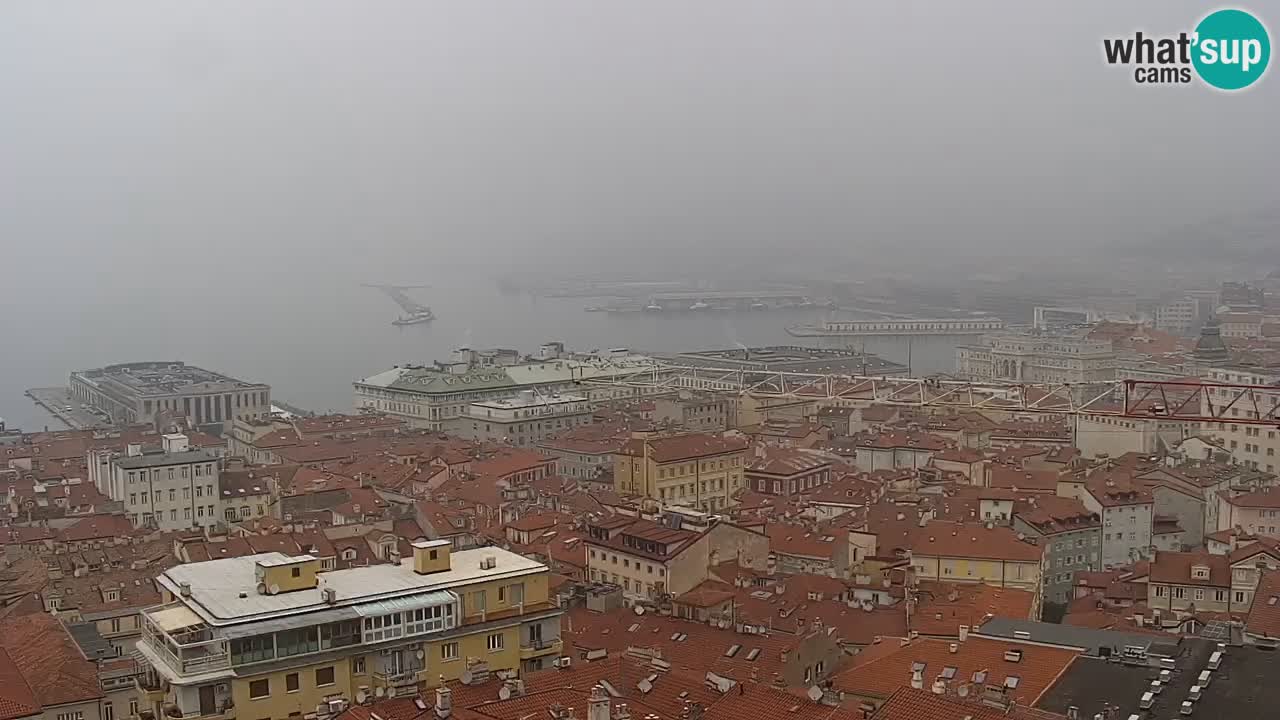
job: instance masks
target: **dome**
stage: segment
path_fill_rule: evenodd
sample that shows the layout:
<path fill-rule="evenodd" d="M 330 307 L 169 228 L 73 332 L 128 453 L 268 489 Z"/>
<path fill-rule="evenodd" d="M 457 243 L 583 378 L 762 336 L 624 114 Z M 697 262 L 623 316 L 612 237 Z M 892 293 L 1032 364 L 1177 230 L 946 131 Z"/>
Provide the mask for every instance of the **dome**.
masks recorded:
<path fill-rule="evenodd" d="M 1221 337 L 1221 330 L 1219 321 L 1215 318 L 1210 318 L 1203 326 L 1193 354 L 1197 361 L 1204 362 L 1221 362 L 1229 359 L 1229 351 Z"/>

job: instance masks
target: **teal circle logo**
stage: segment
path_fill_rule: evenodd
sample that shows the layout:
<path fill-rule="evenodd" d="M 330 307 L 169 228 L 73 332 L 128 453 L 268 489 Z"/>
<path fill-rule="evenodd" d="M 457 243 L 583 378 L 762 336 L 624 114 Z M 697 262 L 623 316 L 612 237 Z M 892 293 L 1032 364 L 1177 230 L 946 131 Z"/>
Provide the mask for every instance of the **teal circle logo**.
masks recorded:
<path fill-rule="evenodd" d="M 1235 9 L 1225 9 L 1210 13 L 1196 26 L 1192 62 L 1201 79 L 1212 87 L 1229 91 L 1243 89 L 1253 84 L 1263 75 L 1269 62 L 1270 46 L 1269 36 L 1264 25 L 1250 13 Z"/>

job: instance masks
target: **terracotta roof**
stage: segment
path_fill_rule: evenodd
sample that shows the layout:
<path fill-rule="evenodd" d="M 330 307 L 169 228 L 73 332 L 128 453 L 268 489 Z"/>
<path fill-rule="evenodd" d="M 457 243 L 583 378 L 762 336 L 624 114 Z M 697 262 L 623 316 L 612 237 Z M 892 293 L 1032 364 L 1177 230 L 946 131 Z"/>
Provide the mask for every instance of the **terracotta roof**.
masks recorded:
<path fill-rule="evenodd" d="M 1149 583 L 1230 588 L 1231 583 L 1230 568 L 1227 556 L 1209 554 L 1205 552 L 1194 552 L 1190 553 L 1157 551 L 1150 568 Z M 1193 566 L 1203 566 L 1209 568 L 1209 576 L 1205 578 L 1196 578 L 1192 576 Z"/>
<path fill-rule="evenodd" d="M 932 693 L 929 689 L 916 689 L 909 687 L 903 687 L 896 690 L 882 706 L 871 716 L 871 720 L 1018 720 L 1022 714 L 1016 708 L 1011 712 L 983 705 L 975 700 L 967 700 Z M 1048 713 L 1038 712 L 1036 718 L 1050 717 Z"/>
<path fill-rule="evenodd" d="M 1270 570 L 1263 574 L 1254 595 L 1254 599 L 1245 623 L 1245 631 L 1250 634 L 1268 638 L 1280 638 L 1280 570 Z"/>
<path fill-rule="evenodd" d="M 0 644 L 24 677 L 34 699 L 43 706 L 48 706 L 97 700 L 103 696 L 97 680 L 97 671 L 93 663 L 85 659 L 60 622 L 51 615 L 43 614 L 0 622 Z"/>
<path fill-rule="evenodd" d="M 778 523 L 768 523 L 764 532 L 768 535 L 770 552 L 794 556 L 831 559 L 842 544 L 847 544 L 848 530 L 819 526 L 815 530 L 805 526 Z"/>
<path fill-rule="evenodd" d="M 924 432 L 882 432 L 878 433 L 856 435 L 850 439 L 850 444 L 860 448 L 883 449 L 906 449 L 926 451 L 940 451 L 949 447 L 948 441 L 944 438 Z"/>
<path fill-rule="evenodd" d="M 925 685 L 929 686 L 948 667 L 954 668 L 955 684 L 976 683 L 975 673 L 986 672 L 985 685 L 1003 686 L 1010 677 L 1018 677 L 1017 686 L 1009 694 L 1020 705 L 1034 705 L 1043 693 L 1054 684 L 1079 653 L 1074 650 L 973 637 L 956 644 L 956 652 L 950 652 L 951 643 L 943 640 L 917 639 L 884 656 L 841 673 L 834 678 L 834 687 L 842 692 L 885 699 L 911 682 L 913 666 L 923 664 L 922 673 Z M 1016 661 L 1011 660 L 1010 650 L 1021 653 Z"/>
<path fill-rule="evenodd" d="M 943 461 L 965 463 L 970 464 L 980 462 L 986 457 L 981 451 L 970 448 L 958 448 L 949 448 L 935 454 L 932 458 L 936 461 L 940 460 Z"/>
<path fill-rule="evenodd" d="M 746 468 L 746 474 L 763 474 L 775 476 L 791 476 L 814 471 L 830 467 L 832 461 L 821 453 L 800 449 L 762 447 L 758 454 L 752 457 Z"/>
<path fill-rule="evenodd" d="M 64 542 L 72 542 L 128 536 L 135 534 L 134 529 L 126 516 L 122 515 L 93 515 L 84 517 L 59 532 L 57 539 Z"/>
<path fill-rule="evenodd" d="M 933 521 L 918 529 L 911 538 L 910 547 L 914 555 L 932 557 L 975 558 L 993 560 L 1032 562 L 1041 560 L 1044 548 L 1018 539 L 1017 533 L 1010 528 L 996 525 L 989 528 L 984 525 Z"/>
<path fill-rule="evenodd" d="M 1049 495 L 1041 495 L 1024 502 L 1015 503 L 1014 516 L 1032 526 L 1042 534 L 1049 535 L 1065 532 L 1071 532 L 1083 529 L 1101 527 L 1100 515 L 1089 511 L 1078 499 Z"/>
<path fill-rule="evenodd" d="M 0 648 L 0 720 L 8 720 L 41 714 L 41 707 L 35 698 L 21 671 L 3 648 Z"/>
<path fill-rule="evenodd" d="M 1267 508 L 1271 509 L 1280 508 L 1280 488 L 1273 487 L 1262 490 L 1233 496 L 1225 492 L 1219 493 L 1228 503 L 1236 507 L 1259 508 Z"/>
<path fill-rule="evenodd" d="M 989 486 L 995 488 L 1003 488 L 1028 491 L 1056 492 L 1057 484 L 1061 476 L 1056 470 L 1027 470 L 1000 464 L 993 463 L 989 467 Z"/>
<path fill-rule="evenodd" d="M 991 617 L 1003 617 L 1026 620 L 1031 618 L 1032 610 L 1035 605 L 1035 594 L 1029 591 L 1007 588 L 999 588 L 983 584 L 968 584 L 964 585 L 921 581 L 919 587 L 921 600 L 913 614 L 911 629 L 925 635 L 957 637 L 959 626 L 964 625 L 975 628 Z"/>
<path fill-rule="evenodd" d="M 689 434 L 654 438 L 648 440 L 648 456 L 658 463 L 665 463 L 744 451 L 747 447 L 746 438 L 700 433 Z M 619 453 L 635 457 L 645 456 L 644 440 L 632 439 L 619 448 Z"/>

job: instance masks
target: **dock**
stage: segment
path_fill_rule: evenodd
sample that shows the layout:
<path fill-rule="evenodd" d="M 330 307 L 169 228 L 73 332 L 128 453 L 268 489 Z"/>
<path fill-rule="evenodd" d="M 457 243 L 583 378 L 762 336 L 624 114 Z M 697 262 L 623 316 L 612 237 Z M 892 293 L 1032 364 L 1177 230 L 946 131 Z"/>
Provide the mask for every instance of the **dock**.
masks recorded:
<path fill-rule="evenodd" d="M 71 429 L 82 429 L 110 426 L 110 421 L 81 406 L 80 402 L 72 398 L 67 387 L 66 386 L 27 389 L 24 394 L 39 407 L 47 412 Z"/>
<path fill-rule="evenodd" d="M 1000 319 L 936 319 L 903 319 L 860 321 L 830 321 L 817 325 L 799 325 L 786 327 L 786 332 L 793 337 L 908 337 L 931 336 L 956 337 L 978 336 L 1003 330 L 1006 324 Z"/>

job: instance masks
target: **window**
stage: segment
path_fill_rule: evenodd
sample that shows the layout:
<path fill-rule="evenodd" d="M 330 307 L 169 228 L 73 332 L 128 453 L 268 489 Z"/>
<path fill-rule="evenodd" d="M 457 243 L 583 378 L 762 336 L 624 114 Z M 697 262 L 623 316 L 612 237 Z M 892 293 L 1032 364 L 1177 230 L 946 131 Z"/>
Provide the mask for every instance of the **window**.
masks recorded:
<path fill-rule="evenodd" d="M 57 720 L 83 720 L 83 714 L 80 710 L 75 712 L 63 713 L 59 713 L 57 716 Z"/>
<path fill-rule="evenodd" d="M 441 659 L 446 661 L 459 659 L 459 648 L 457 642 L 448 642 L 450 643 L 445 643 L 440 646 L 441 652 Z"/>
<path fill-rule="evenodd" d="M 251 680 L 249 687 L 249 695 L 250 699 L 260 699 L 268 697 L 270 694 L 269 679 Z"/>
<path fill-rule="evenodd" d="M 300 686 L 299 679 L 299 675 L 296 673 L 291 673 L 286 676 L 286 692 L 297 692 Z"/>
<path fill-rule="evenodd" d="M 468 594 L 470 608 L 473 614 L 481 613 L 486 610 L 486 592 L 482 590 Z"/>
<path fill-rule="evenodd" d="M 116 633 L 120 632 L 120 618 L 113 618 L 111 621 L 111 632 Z"/>
<path fill-rule="evenodd" d="M 137 700 L 130 700 L 129 706 L 130 716 L 138 716 L 138 705 Z"/>
<path fill-rule="evenodd" d="M 315 669 L 315 679 L 317 687 L 321 687 L 335 684 L 335 673 L 333 665 L 326 667 Z"/>
<path fill-rule="evenodd" d="M 366 673 L 365 658 L 363 657 L 356 657 L 351 659 L 351 671 L 353 675 L 362 675 Z"/>
<path fill-rule="evenodd" d="M 1245 593 L 1242 591 L 1235 591 L 1235 597 L 1234 601 L 1237 603 L 1243 603 L 1245 600 Z"/>
<path fill-rule="evenodd" d="M 239 665 L 273 659 L 274 653 L 273 638 L 271 634 L 265 634 L 239 639 L 234 639 L 230 642 L 232 665 Z"/>
<path fill-rule="evenodd" d="M 500 633 L 495 633 L 487 636 L 487 649 L 491 652 L 501 651 L 504 646 L 504 636 Z"/>
<path fill-rule="evenodd" d="M 202 486 L 197 485 L 195 488 L 195 497 L 203 497 L 203 490 Z"/>
<path fill-rule="evenodd" d="M 103 720 L 114 720 L 114 713 L 112 703 L 108 701 L 103 703 L 102 709 L 103 713 L 102 714 Z"/>
<path fill-rule="evenodd" d="M 299 578 L 301 575 L 301 567 L 295 567 L 291 569 L 291 576 L 294 578 Z"/>

